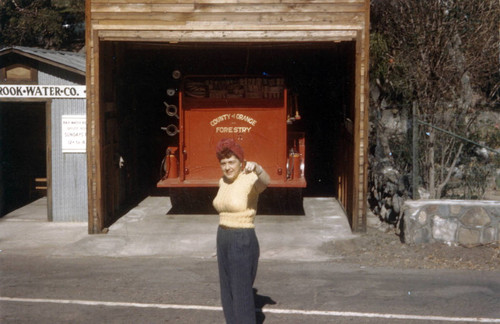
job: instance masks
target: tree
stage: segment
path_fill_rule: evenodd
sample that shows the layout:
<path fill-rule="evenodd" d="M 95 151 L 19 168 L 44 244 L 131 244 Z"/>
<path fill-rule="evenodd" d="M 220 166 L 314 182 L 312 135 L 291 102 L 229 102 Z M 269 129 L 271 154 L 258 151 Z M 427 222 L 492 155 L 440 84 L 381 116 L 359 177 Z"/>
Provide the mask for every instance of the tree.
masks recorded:
<path fill-rule="evenodd" d="M 9 45 L 28 46 L 55 49 L 79 49 L 83 45 L 84 41 L 75 31 L 75 27 L 79 23 L 83 24 L 84 18 L 84 1 L 71 1 L 67 4 L 54 5 L 50 0 L 4 0 L 0 2 L 0 43 L 4 45 Z"/>
<path fill-rule="evenodd" d="M 423 1 L 403 0 L 372 0 L 371 78 L 378 88 L 379 94 L 372 105 L 377 111 L 387 107 L 411 110 L 412 105 L 416 105 L 418 119 L 428 124 L 436 126 L 467 138 L 475 137 L 477 132 L 475 125 L 476 117 L 479 112 L 490 109 L 498 109 L 500 79 L 498 67 L 499 62 L 498 19 L 500 13 L 498 0 L 427 0 Z M 424 126 L 420 128 L 420 152 L 425 152 L 420 157 L 420 167 L 423 186 L 428 190 L 431 198 L 441 198 L 445 193 L 451 177 L 464 157 L 474 153 L 463 150 L 468 147 L 463 141 L 439 131 L 432 127 Z M 403 149 L 409 150 L 409 145 L 403 145 Z M 407 138 L 399 141 L 409 142 Z"/>

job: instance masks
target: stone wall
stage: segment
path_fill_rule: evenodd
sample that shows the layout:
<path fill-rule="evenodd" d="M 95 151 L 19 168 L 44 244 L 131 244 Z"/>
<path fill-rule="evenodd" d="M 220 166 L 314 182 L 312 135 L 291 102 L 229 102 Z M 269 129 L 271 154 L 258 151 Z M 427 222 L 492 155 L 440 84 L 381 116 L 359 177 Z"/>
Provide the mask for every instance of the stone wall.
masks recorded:
<path fill-rule="evenodd" d="M 414 244 L 437 242 L 467 246 L 474 246 L 492 243 L 499 241 L 500 223 L 500 201 L 426 200 L 420 200 L 416 201 L 406 201 L 404 207 L 404 212 L 403 216 L 405 243 Z"/>

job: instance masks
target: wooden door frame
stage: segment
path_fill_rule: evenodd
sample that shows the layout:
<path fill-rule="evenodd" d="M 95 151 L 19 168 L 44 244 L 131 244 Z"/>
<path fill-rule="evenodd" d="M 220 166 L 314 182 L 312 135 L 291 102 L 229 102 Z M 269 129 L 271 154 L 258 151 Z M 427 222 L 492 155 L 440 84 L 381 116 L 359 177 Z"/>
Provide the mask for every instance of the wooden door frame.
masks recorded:
<path fill-rule="evenodd" d="M 88 118 L 87 129 L 88 138 L 87 143 L 88 160 L 89 216 L 88 227 L 90 235 L 105 232 L 104 226 L 105 222 L 105 206 L 103 200 L 103 172 L 102 149 L 104 134 L 102 122 L 102 109 L 104 105 L 101 97 L 100 72 L 100 43 L 103 41 L 140 42 L 145 40 L 134 38 L 125 38 L 117 32 L 117 36 L 113 38 L 113 31 L 106 30 L 101 37 L 101 31 L 87 28 L 87 114 Z M 354 119 L 354 144 L 352 160 L 353 165 L 352 184 L 352 199 L 351 206 L 352 214 L 347 216 L 351 218 L 352 231 L 361 232 L 366 231 L 367 162 L 368 126 L 368 58 L 369 34 L 368 30 L 357 31 L 353 39 L 356 49 L 355 68 Z M 200 43 L 199 39 L 190 39 L 189 32 L 185 32 L 183 40 L 186 43 Z M 293 43 L 293 39 L 267 39 L 266 43 L 283 42 Z M 340 39 L 321 39 L 320 42 L 336 42 Z M 250 38 L 244 41 L 251 43 L 263 40 Z M 161 39 L 165 43 L 176 42 L 176 39 Z M 230 38 L 223 40 L 229 44 L 236 42 Z M 206 44 L 217 40 L 214 39 L 206 39 Z"/>

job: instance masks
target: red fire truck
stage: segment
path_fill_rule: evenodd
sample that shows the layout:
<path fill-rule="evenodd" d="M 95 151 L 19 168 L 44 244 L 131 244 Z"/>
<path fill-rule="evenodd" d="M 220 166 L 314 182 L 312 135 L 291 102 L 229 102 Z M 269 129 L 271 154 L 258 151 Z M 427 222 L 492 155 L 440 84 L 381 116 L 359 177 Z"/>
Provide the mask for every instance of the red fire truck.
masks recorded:
<path fill-rule="evenodd" d="M 162 176 L 156 186 L 160 188 L 198 187 L 216 187 L 221 176 L 221 170 L 215 155 L 215 146 L 221 138 L 234 138 L 244 149 L 246 159 L 255 161 L 262 165 L 271 177 L 270 187 L 301 188 L 307 186 L 304 176 L 305 158 L 305 142 L 304 133 L 291 126 L 300 119 L 296 96 L 289 92 L 282 77 L 237 75 L 185 76 L 172 102 L 165 102 L 166 113 L 176 121 L 163 129 L 172 137 L 168 146 L 162 165 Z M 170 90 L 170 96 L 175 90 Z"/>

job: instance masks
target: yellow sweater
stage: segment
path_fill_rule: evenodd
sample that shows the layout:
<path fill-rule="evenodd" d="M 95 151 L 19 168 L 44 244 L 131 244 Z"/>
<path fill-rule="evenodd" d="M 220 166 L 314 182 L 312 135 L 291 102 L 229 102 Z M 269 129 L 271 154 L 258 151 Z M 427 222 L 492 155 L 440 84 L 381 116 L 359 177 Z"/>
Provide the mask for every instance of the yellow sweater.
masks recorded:
<path fill-rule="evenodd" d="M 217 195 L 213 201 L 213 205 L 219 214 L 220 218 L 219 224 L 231 228 L 255 228 L 254 221 L 256 213 L 259 193 L 255 186 L 258 176 L 254 173 L 245 173 L 241 172 L 233 182 L 227 182 L 226 178 L 221 178 L 219 182 L 219 189 Z"/>

